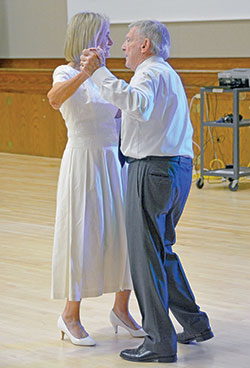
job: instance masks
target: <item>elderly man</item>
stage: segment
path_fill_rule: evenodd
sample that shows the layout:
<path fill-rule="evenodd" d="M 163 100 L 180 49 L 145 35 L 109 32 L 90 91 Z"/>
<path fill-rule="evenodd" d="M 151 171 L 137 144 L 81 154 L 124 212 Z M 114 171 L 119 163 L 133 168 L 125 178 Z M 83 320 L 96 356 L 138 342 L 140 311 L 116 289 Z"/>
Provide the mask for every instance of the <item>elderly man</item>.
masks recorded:
<path fill-rule="evenodd" d="M 192 175 L 192 137 L 193 131 L 186 96 L 179 76 L 166 61 L 169 55 L 170 45 L 170 38 L 166 27 L 158 21 L 141 21 L 131 24 L 122 48 L 126 57 L 126 66 L 135 72 L 130 84 L 118 79 L 103 65 L 100 50 L 83 50 L 81 71 L 93 76 L 91 78 L 100 88 L 103 98 L 120 108 L 122 112 L 121 141 L 121 150 L 129 164 L 126 215 L 126 222 L 131 273 L 135 292 L 142 316 L 143 328 L 147 334 L 143 343 L 136 349 L 128 349 L 121 352 L 121 357 L 129 361 L 146 362 L 176 362 L 177 341 L 184 344 L 194 341 L 204 341 L 213 337 L 207 315 L 201 311 L 197 304 L 178 257 L 171 249 L 176 239 L 175 228 L 182 213 L 190 190 Z M 177 335 L 169 316 L 169 308 L 184 330 Z"/>

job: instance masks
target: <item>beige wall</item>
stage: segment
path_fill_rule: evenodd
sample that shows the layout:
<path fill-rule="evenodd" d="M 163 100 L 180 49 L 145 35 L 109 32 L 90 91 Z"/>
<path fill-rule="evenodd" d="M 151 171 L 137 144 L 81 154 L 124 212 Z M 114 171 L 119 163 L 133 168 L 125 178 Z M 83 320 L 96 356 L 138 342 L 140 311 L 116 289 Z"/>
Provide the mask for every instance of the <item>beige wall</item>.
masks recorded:
<path fill-rule="evenodd" d="M 26 58 L 59 57 L 63 57 L 63 45 L 67 21 L 67 15 L 66 0 L 0 0 L 0 58 Z"/>
<path fill-rule="evenodd" d="M 63 44 L 65 35 L 67 20 L 67 15 L 66 0 L 0 0 L 0 58 L 22 58 L 63 57 Z M 168 23 L 167 25 L 171 36 L 172 44 L 171 57 L 250 57 L 250 20 L 243 20 L 241 21 L 220 21 Z M 114 43 L 111 53 L 111 57 L 124 57 L 120 48 L 127 31 L 127 24 L 111 24 L 111 33 Z"/>
<path fill-rule="evenodd" d="M 167 26 L 171 36 L 172 47 L 171 48 L 171 56 L 174 57 L 250 57 L 250 20 L 243 20 L 241 21 L 219 21 L 197 22 L 189 22 L 167 23 Z M 122 57 L 123 53 L 121 51 L 120 47 L 123 41 L 127 31 L 127 25 L 117 25 L 111 25 L 111 33 L 114 43 L 111 56 L 114 57 Z"/>

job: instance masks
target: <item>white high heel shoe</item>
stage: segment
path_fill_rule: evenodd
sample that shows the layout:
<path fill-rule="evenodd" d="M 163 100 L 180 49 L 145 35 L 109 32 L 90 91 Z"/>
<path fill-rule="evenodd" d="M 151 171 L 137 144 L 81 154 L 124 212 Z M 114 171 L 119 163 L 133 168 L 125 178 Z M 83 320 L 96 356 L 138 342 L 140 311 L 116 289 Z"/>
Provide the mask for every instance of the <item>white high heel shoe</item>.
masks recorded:
<path fill-rule="evenodd" d="M 122 327 L 128 331 L 133 337 L 144 337 L 147 335 L 143 329 L 141 327 L 139 330 L 135 330 L 129 327 L 115 314 L 113 310 L 111 310 L 110 315 L 110 321 L 113 327 L 116 334 L 117 334 L 118 330 L 118 326 L 121 327 Z"/>
<path fill-rule="evenodd" d="M 69 338 L 72 343 L 76 345 L 87 346 L 92 346 L 96 345 L 96 342 L 89 336 L 82 338 L 77 338 L 72 335 L 68 329 L 61 315 L 60 316 L 57 323 L 58 328 L 61 330 L 62 336 L 62 341 L 64 338 L 64 334 L 66 334 Z"/>

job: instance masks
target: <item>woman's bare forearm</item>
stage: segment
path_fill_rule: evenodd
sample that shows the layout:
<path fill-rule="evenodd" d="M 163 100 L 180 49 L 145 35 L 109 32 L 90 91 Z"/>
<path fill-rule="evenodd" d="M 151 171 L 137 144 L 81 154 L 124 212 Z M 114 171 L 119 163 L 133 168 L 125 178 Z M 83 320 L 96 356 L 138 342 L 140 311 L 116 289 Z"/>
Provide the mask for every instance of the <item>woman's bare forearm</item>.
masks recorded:
<path fill-rule="evenodd" d="M 74 93 L 87 78 L 88 80 L 88 76 L 85 72 L 81 72 L 74 77 L 64 82 L 59 82 L 55 83 L 48 93 L 47 96 L 49 100 L 50 105 L 55 109 L 59 109 L 62 104 L 63 103 L 70 97 L 74 94 Z"/>

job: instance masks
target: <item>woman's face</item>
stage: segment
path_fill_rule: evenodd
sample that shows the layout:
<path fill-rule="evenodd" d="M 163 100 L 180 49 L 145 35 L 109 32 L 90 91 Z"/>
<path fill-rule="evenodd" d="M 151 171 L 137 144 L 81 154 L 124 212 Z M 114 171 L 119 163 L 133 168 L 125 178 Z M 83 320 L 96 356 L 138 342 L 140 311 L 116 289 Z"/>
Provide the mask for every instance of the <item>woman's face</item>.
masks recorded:
<path fill-rule="evenodd" d="M 105 27 L 104 27 L 98 38 L 97 42 L 97 46 L 98 46 L 103 50 L 105 58 L 109 57 L 110 55 L 110 49 L 113 44 L 113 42 L 111 38 L 110 37 L 110 28 L 111 27 L 107 26 Z"/>

